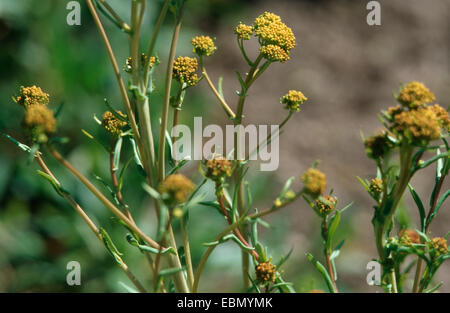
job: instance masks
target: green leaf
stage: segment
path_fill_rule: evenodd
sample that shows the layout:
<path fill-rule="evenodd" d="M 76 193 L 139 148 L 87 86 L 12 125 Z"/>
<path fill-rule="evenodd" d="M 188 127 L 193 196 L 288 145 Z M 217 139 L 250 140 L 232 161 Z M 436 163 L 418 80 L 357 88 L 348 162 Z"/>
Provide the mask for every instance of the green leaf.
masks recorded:
<path fill-rule="evenodd" d="M 99 141 L 92 135 L 90 133 L 83 129 L 81 129 L 81 131 L 84 135 L 90 139 L 95 143 L 99 145 L 104 149 L 106 150 L 109 155 L 111 152 L 111 148 L 105 145 Z"/>
<path fill-rule="evenodd" d="M 223 76 L 220 76 L 218 80 L 218 92 L 221 98 L 224 99 L 223 88 Z"/>
<path fill-rule="evenodd" d="M 207 243 L 203 243 L 204 246 L 215 246 L 225 242 L 231 239 L 232 240 L 236 242 L 243 250 L 248 251 L 254 250 L 256 249 L 252 247 L 248 247 L 243 243 L 233 234 L 229 234 L 216 241 Z"/>
<path fill-rule="evenodd" d="M 259 242 L 258 239 L 258 224 L 256 219 L 250 221 L 251 223 L 251 230 L 250 234 L 251 240 L 254 246 Z M 257 213 L 256 211 L 255 213 Z"/>
<path fill-rule="evenodd" d="M 238 90 L 237 94 L 242 97 L 246 97 L 247 93 L 247 88 L 245 83 L 241 75 L 238 71 L 235 71 L 236 74 L 242 90 L 241 91 L 240 93 Z"/>
<path fill-rule="evenodd" d="M 293 286 L 293 283 L 289 282 L 284 282 L 280 283 L 277 283 L 272 285 L 272 286 L 269 290 L 269 292 L 273 291 L 275 289 L 282 287 Z"/>
<path fill-rule="evenodd" d="M 123 140 L 122 137 L 119 137 L 116 142 L 114 150 L 113 163 L 113 171 L 117 171 L 119 168 L 120 159 L 122 144 Z"/>
<path fill-rule="evenodd" d="M 143 183 L 142 186 L 145 191 L 153 198 L 157 200 L 161 200 L 162 198 L 160 193 L 156 190 L 150 186 L 146 183 Z"/>
<path fill-rule="evenodd" d="M 239 177 L 234 190 L 232 202 L 232 214 L 231 216 L 233 224 L 236 221 L 238 215 L 237 212 L 237 198 L 238 192 L 245 176 L 249 168 L 247 166 L 242 172 L 242 173 Z"/>
<path fill-rule="evenodd" d="M 261 293 L 261 292 L 257 284 L 256 283 L 251 277 L 247 271 L 247 275 L 252 284 L 252 285 L 253 286 L 249 287 L 248 292 L 249 294 L 254 288 L 257 293 Z"/>
<path fill-rule="evenodd" d="M 245 181 L 244 184 L 245 185 L 246 199 L 247 200 L 246 202 L 247 208 L 243 216 L 247 216 L 248 213 L 251 209 L 253 203 L 253 199 L 252 194 L 250 189 L 250 185 L 248 181 Z"/>
<path fill-rule="evenodd" d="M 267 260 L 266 250 L 265 250 L 261 244 L 262 243 L 257 242 L 255 245 L 255 248 L 257 252 L 260 257 L 260 262 L 266 262 Z"/>
<path fill-rule="evenodd" d="M 118 188 L 117 186 L 118 191 L 121 191 L 123 186 L 123 180 L 125 171 L 128 167 L 131 162 L 132 158 L 133 159 L 131 156 L 122 168 L 119 175 L 118 184 Z"/>
<path fill-rule="evenodd" d="M 186 164 L 190 161 L 190 157 L 188 155 L 187 157 L 180 161 L 176 166 L 171 169 L 168 175 L 174 174 Z"/>
<path fill-rule="evenodd" d="M 116 194 L 116 193 L 110 185 L 102 178 L 100 176 L 94 175 L 94 178 L 103 184 L 106 189 L 110 192 L 112 198 L 117 205 L 121 205 L 118 200 Z"/>
<path fill-rule="evenodd" d="M 330 260 L 334 260 L 335 259 L 339 256 L 340 252 L 340 250 L 342 247 L 345 241 L 346 240 L 341 240 L 343 241 L 340 241 L 338 245 L 334 248 L 330 256 Z"/>
<path fill-rule="evenodd" d="M 341 214 L 353 205 L 353 202 L 352 202 L 348 204 L 343 208 L 339 210 Z"/>
<path fill-rule="evenodd" d="M 371 193 L 370 190 L 369 186 L 363 179 L 358 176 L 356 177 L 357 179 L 368 193 L 370 194 Z"/>
<path fill-rule="evenodd" d="M 425 168 L 433 163 L 438 160 L 442 158 L 445 158 L 449 156 L 450 155 L 450 151 L 445 152 L 447 153 L 442 153 L 435 156 L 430 159 L 429 160 L 422 163 L 416 166 L 416 167 L 414 170 L 414 172 L 420 169 L 421 169 Z"/>
<path fill-rule="evenodd" d="M 411 185 L 412 184 L 408 184 L 408 187 L 413 198 L 418 208 L 419 212 L 421 229 L 422 232 L 425 232 L 426 223 L 427 223 L 426 219 L 426 215 L 424 206 L 419 196 Z"/>
<path fill-rule="evenodd" d="M 308 260 L 312 263 L 322 276 L 325 281 L 330 292 L 331 293 L 335 293 L 334 287 L 331 278 L 328 273 L 326 269 L 319 261 L 315 259 L 313 255 L 309 253 L 305 254 L 307 255 Z"/>
<path fill-rule="evenodd" d="M 443 284 L 443 282 L 439 282 L 436 286 L 433 287 L 428 290 L 425 291 L 425 293 L 433 293 L 439 289 Z"/>
<path fill-rule="evenodd" d="M 31 152 L 31 148 L 30 147 L 26 145 L 21 143 L 9 135 L 5 133 L 1 132 L 0 132 L 5 138 L 9 140 L 16 145 L 22 150 L 26 152 Z"/>
<path fill-rule="evenodd" d="M 292 253 L 294 249 L 292 247 L 289 252 L 284 256 L 281 257 L 280 261 L 276 264 L 276 268 L 278 269 L 288 260 Z"/>
<path fill-rule="evenodd" d="M 295 179 L 295 176 L 293 176 L 289 178 L 286 182 L 281 192 L 280 193 L 280 197 L 283 197 L 286 192 L 287 192 L 292 184 L 292 183 Z"/>
<path fill-rule="evenodd" d="M 328 230 L 328 234 L 326 240 L 326 250 L 330 252 L 332 251 L 332 242 L 336 231 L 338 227 L 340 222 L 340 218 L 341 214 L 339 210 L 336 210 L 336 212 L 331 219 L 330 222 Z"/>
<path fill-rule="evenodd" d="M 126 237 L 127 242 L 132 245 L 139 248 L 141 251 L 142 252 L 148 252 L 153 254 L 157 254 L 159 253 L 159 249 L 154 248 L 143 244 L 139 244 L 139 243 L 131 234 L 127 234 Z M 167 253 L 172 253 L 170 254 L 176 255 L 175 249 L 173 247 L 169 247 L 161 250 L 161 254 L 163 255 Z"/>
<path fill-rule="evenodd" d="M 123 264 L 121 257 L 123 254 L 119 252 L 117 248 L 113 242 L 111 238 L 104 228 L 100 227 L 99 232 L 106 248 L 110 253 L 118 264 Z"/>
<path fill-rule="evenodd" d="M 424 241 L 428 243 L 429 241 L 430 243 L 430 240 L 427 235 L 423 232 L 416 229 L 416 231 L 423 240 Z"/>
<path fill-rule="evenodd" d="M 128 293 L 140 293 L 137 290 L 131 287 L 120 281 L 118 281 L 119 285 L 125 289 Z"/>
<path fill-rule="evenodd" d="M 170 268 L 162 270 L 159 273 L 159 277 L 164 277 L 173 275 L 177 273 L 185 270 L 185 267 L 176 268 L 174 267 L 175 268 Z"/>
<path fill-rule="evenodd" d="M 40 176 L 44 178 L 51 183 L 52 186 L 59 195 L 63 197 L 66 195 L 69 195 L 69 192 L 67 191 L 57 182 L 49 175 L 39 170 L 37 172 Z"/>
<path fill-rule="evenodd" d="M 98 0 L 94 0 L 94 3 L 95 5 L 102 14 L 111 22 L 122 31 L 126 32 L 124 28 L 108 13 L 103 7 L 103 6 L 98 3 Z"/>
<path fill-rule="evenodd" d="M 130 137 L 129 139 L 132 145 L 134 156 L 135 163 L 137 164 L 139 170 L 143 177 L 146 177 L 146 173 L 143 167 L 140 155 L 136 144 L 134 139 Z"/>
<path fill-rule="evenodd" d="M 275 281 L 278 285 L 279 283 L 278 289 L 280 289 L 280 292 L 296 293 L 295 289 L 294 289 L 290 283 L 285 282 L 278 271 L 277 272 L 277 273 Z"/>
<path fill-rule="evenodd" d="M 435 208 L 430 216 L 430 220 L 427 222 L 429 223 L 431 222 L 437 213 L 439 209 L 445 201 L 450 194 L 450 190 L 446 190 L 448 191 L 441 197 L 437 203 Z"/>

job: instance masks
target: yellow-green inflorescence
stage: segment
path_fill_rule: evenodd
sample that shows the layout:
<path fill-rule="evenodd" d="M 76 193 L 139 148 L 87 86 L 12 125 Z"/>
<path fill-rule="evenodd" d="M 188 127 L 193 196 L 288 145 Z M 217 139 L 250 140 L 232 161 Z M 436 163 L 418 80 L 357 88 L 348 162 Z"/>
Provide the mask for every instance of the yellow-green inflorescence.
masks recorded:
<path fill-rule="evenodd" d="M 435 100 L 435 96 L 426 86 L 421 83 L 413 81 L 407 84 L 400 92 L 397 99 L 401 105 L 388 108 L 388 114 L 391 123 L 390 130 L 401 140 L 406 140 L 411 143 L 420 145 L 424 145 L 431 141 L 438 139 L 441 135 L 441 130 L 449 131 L 450 123 L 448 112 L 443 108 L 437 104 L 430 106 L 428 104 Z"/>
<path fill-rule="evenodd" d="M 377 178 L 371 180 L 369 188 L 371 193 L 375 195 L 378 195 L 382 193 L 383 189 L 383 182 L 381 179 Z"/>
<path fill-rule="evenodd" d="M 195 86 L 199 80 L 196 72 L 198 68 L 198 62 L 196 58 L 184 57 L 181 56 L 174 60 L 173 71 L 173 77 L 182 84 L 185 83 L 189 86 Z"/>
<path fill-rule="evenodd" d="M 290 51 L 295 47 L 296 43 L 295 37 L 291 29 L 283 23 L 279 16 L 268 12 L 266 12 L 255 19 L 253 27 L 254 34 L 258 39 L 261 46 L 260 51 L 266 59 L 273 62 L 277 61 L 282 62 L 286 62 L 289 58 Z"/>
<path fill-rule="evenodd" d="M 267 262 L 262 262 L 258 264 L 255 268 L 255 271 L 258 282 L 262 283 L 273 282 L 275 281 L 276 275 L 276 266 L 274 265 L 269 261 Z"/>
<path fill-rule="evenodd" d="M 49 109 L 46 105 L 38 104 L 34 104 L 28 106 L 25 112 L 24 122 L 27 128 L 29 128 L 35 135 L 46 134 L 50 134 L 56 132 L 56 120 L 53 111 Z"/>
<path fill-rule="evenodd" d="M 120 119 L 110 111 L 106 111 L 103 115 L 102 121 L 102 125 L 107 131 L 109 133 L 113 136 L 118 137 L 122 134 L 123 130 L 123 129 L 127 124 L 128 123 L 124 120 L 127 116 L 120 111 L 116 111 L 115 113 L 124 118 Z"/>
<path fill-rule="evenodd" d="M 211 159 L 206 161 L 205 163 L 206 169 L 206 177 L 207 177 L 216 182 L 221 182 L 228 177 L 232 176 L 232 170 L 233 170 L 231 161 L 227 160 L 225 157 L 218 155 Z"/>
<path fill-rule="evenodd" d="M 19 94 L 14 100 L 25 109 L 25 114 L 23 122 L 24 127 L 30 132 L 34 140 L 42 143 L 47 141 L 48 137 L 47 136 L 55 132 L 57 124 L 53 111 L 48 108 L 49 100 L 49 94 L 45 93 L 40 87 L 35 86 L 27 87 L 21 86 L 20 89 Z"/>
<path fill-rule="evenodd" d="M 388 137 L 389 134 L 384 131 L 380 131 L 365 140 L 364 142 L 366 153 L 370 158 L 377 159 L 385 156 L 394 146 L 392 142 Z"/>
<path fill-rule="evenodd" d="M 305 191 L 314 196 L 317 197 L 322 194 L 325 190 L 326 188 L 326 175 L 320 171 L 314 168 L 310 168 L 302 175 L 301 180 L 303 181 L 304 185 Z"/>
<path fill-rule="evenodd" d="M 412 81 L 402 88 L 397 98 L 398 101 L 404 106 L 412 109 L 425 106 L 425 105 L 434 101 L 435 100 L 435 96 L 422 82 Z"/>
<path fill-rule="evenodd" d="M 327 195 L 326 196 L 322 196 L 318 198 L 315 202 L 315 204 L 316 208 L 319 213 L 320 216 L 324 217 L 328 215 L 333 212 L 336 207 L 337 202 L 335 198 L 331 196 Z"/>
<path fill-rule="evenodd" d="M 169 203 L 174 204 L 179 204 L 187 201 L 189 194 L 194 190 L 195 186 L 193 182 L 182 174 L 172 174 L 167 176 L 165 180 L 161 182 L 158 189 L 161 194 L 165 195 Z"/>
<path fill-rule="evenodd" d="M 433 257 L 437 257 L 441 255 L 446 254 L 448 251 L 447 241 L 445 238 L 441 237 L 434 237 L 429 243 L 429 249 L 431 249 L 431 254 Z"/>
<path fill-rule="evenodd" d="M 193 52 L 199 55 L 200 56 L 209 56 L 213 54 L 217 49 L 217 48 L 214 43 L 214 41 L 211 37 L 201 35 L 203 36 L 198 36 L 191 39 L 191 43 L 193 47 Z"/>
<path fill-rule="evenodd" d="M 413 244 L 419 244 L 420 242 L 420 237 L 418 233 L 415 230 L 411 229 L 403 229 L 405 230 L 401 230 L 398 235 L 399 241 L 401 244 L 409 246 Z"/>
<path fill-rule="evenodd" d="M 300 111 L 300 105 L 309 99 L 302 93 L 302 92 L 294 90 L 290 90 L 287 94 L 282 97 L 280 101 L 283 104 L 285 104 L 285 108 L 291 111 L 296 111 L 296 112 Z"/>
<path fill-rule="evenodd" d="M 15 98 L 15 101 L 19 104 L 25 107 L 25 108 L 31 105 L 48 105 L 49 101 L 49 95 L 43 91 L 40 87 L 34 86 L 28 87 L 20 86 L 19 96 Z"/>
<path fill-rule="evenodd" d="M 248 40 L 250 39 L 252 34 L 253 34 L 253 26 L 251 26 L 241 23 L 239 23 L 236 27 L 234 31 L 238 38 L 244 40 Z"/>

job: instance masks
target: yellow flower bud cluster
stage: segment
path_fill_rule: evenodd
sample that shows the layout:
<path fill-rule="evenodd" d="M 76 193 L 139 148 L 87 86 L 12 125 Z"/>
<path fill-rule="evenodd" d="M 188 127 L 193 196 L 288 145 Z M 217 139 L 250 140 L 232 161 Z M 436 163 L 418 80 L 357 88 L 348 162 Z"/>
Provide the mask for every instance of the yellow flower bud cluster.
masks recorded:
<path fill-rule="evenodd" d="M 305 190 L 310 194 L 317 197 L 322 194 L 323 194 L 326 188 L 326 175 L 320 171 L 314 168 L 310 168 L 302 175 L 301 179 L 303 182 L 305 186 Z"/>
<path fill-rule="evenodd" d="M 200 56 L 209 56 L 213 54 L 217 49 L 217 48 L 214 43 L 214 41 L 211 37 L 201 35 L 203 36 L 198 36 L 191 39 L 191 43 L 193 47 L 193 52 L 199 55 Z"/>
<path fill-rule="evenodd" d="M 316 208 L 319 213 L 320 216 L 324 217 L 330 214 L 336 207 L 337 202 L 335 198 L 331 196 L 327 195 L 328 196 L 322 196 L 318 198 L 315 202 L 315 204 Z"/>
<path fill-rule="evenodd" d="M 435 100 L 434 94 L 423 84 L 415 81 L 412 81 L 402 88 L 397 99 L 401 106 L 392 107 L 388 109 L 391 124 L 390 129 L 399 139 L 405 139 L 414 144 L 425 145 L 429 142 L 440 138 L 441 132 L 441 128 L 449 132 L 450 122 L 448 112 L 436 103 L 432 106 L 427 106 L 427 104 Z"/>
<path fill-rule="evenodd" d="M 25 110 L 25 114 L 23 124 L 31 133 L 34 139 L 40 142 L 44 142 L 47 141 L 47 135 L 54 133 L 56 130 L 56 120 L 53 111 L 48 108 L 47 106 L 49 102 L 49 95 L 43 91 L 40 87 L 35 86 L 27 87 L 21 86 L 20 88 L 19 95 L 14 100 L 19 104 L 23 106 Z"/>
<path fill-rule="evenodd" d="M 253 26 L 246 25 L 242 23 L 239 23 L 236 27 L 234 31 L 234 32 L 238 37 L 240 39 L 245 40 L 249 40 L 251 36 L 253 33 Z"/>
<path fill-rule="evenodd" d="M 256 276 L 258 281 L 262 283 L 270 282 L 274 282 L 276 277 L 276 266 L 269 262 L 260 262 L 255 268 Z"/>
<path fill-rule="evenodd" d="M 409 246 L 413 244 L 419 244 L 420 242 L 420 237 L 418 233 L 415 230 L 411 229 L 403 229 L 405 230 L 401 230 L 398 235 L 399 239 L 399 241 L 401 244 Z"/>
<path fill-rule="evenodd" d="M 222 156 L 218 156 L 206 161 L 206 176 L 216 182 L 220 181 L 232 175 L 232 166 L 231 162 L 224 157 Z"/>
<path fill-rule="evenodd" d="M 56 120 L 53 111 L 49 109 L 46 105 L 34 104 L 27 107 L 25 114 L 24 122 L 27 127 L 32 130 L 35 134 L 39 134 L 43 133 L 48 134 L 54 133 L 56 130 Z"/>
<path fill-rule="evenodd" d="M 174 204 L 179 204 L 187 201 L 189 194 L 194 190 L 195 186 L 193 182 L 182 174 L 174 174 L 167 176 L 165 180 L 160 184 L 158 189 L 161 194 L 165 194 L 168 198 L 169 202 L 176 203 Z"/>
<path fill-rule="evenodd" d="M 304 103 L 308 99 L 302 92 L 294 90 L 290 90 L 287 94 L 282 97 L 280 101 L 281 103 L 286 105 L 285 108 L 291 111 L 300 111 L 300 105 Z"/>
<path fill-rule="evenodd" d="M 290 51 L 296 46 L 296 40 L 291 28 L 290 28 L 284 24 L 279 16 L 268 12 L 266 12 L 255 19 L 253 27 L 254 33 L 261 45 L 260 51 L 266 59 L 273 62 L 277 61 L 282 62 L 286 62 L 289 58 Z"/>
<path fill-rule="evenodd" d="M 15 99 L 17 103 L 25 107 L 38 104 L 41 105 L 48 105 L 49 101 L 49 96 L 47 93 L 43 92 L 41 88 L 33 85 L 34 86 L 28 87 L 21 86 L 20 89 L 19 96 Z"/>
<path fill-rule="evenodd" d="M 436 237 L 432 239 L 429 244 L 429 248 L 432 249 L 433 252 L 431 254 L 436 257 L 447 253 L 448 251 L 447 241 L 445 238 L 441 237 Z"/>
<path fill-rule="evenodd" d="M 173 69 L 173 77 L 177 80 L 182 84 L 185 83 L 190 86 L 196 85 L 199 80 L 196 72 L 198 68 L 198 63 L 196 58 L 184 57 L 179 56 L 174 62 Z"/>
<path fill-rule="evenodd" d="M 123 128 L 127 125 L 127 122 L 125 121 L 126 115 L 124 114 L 120 111 L 115 111 L 117 112 L 115 113 L 124 118 L 120 119 L 110 111 L 106 111 L 103 115 L 102 121 L 102 125 L 107 131 L 107 132 L 116 137 L 119 137 L 122 133 Z"/>
<path fill-rule="evenodd" d="M 411 81 L 405 86 L 401 90 L 397 98 L 398 101 L 404 106 L 412 109 L 425 106 L 425 105 L 434 101 L 435 100 L 435 96 L 423 83 L 415 81 Z"/>

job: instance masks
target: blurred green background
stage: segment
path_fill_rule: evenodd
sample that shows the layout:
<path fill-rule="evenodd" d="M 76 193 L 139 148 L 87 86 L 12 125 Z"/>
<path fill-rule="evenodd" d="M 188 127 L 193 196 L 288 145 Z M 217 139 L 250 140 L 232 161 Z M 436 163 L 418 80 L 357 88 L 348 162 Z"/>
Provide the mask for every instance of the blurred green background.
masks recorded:
<path fill-rule="evenodd" d="M 251 91 L 246 110 L 246 123 L 279 124 L 285 113 L 279 104 L 279 97 L 290 89 L 301 89 L 310 99 L 300 114 L 296 115 L 280 141 L 280 168 L 278 172 L 254 173 L 249 176 L 257 207 L 261 209 L 270 204 L 286 179 L 293 175 L 299 177 L 317 158 L 322 160 L 321 168 L 327 173 L 330 187 L 334 187 L 342 205 L 355 200 L 354 206 L 346 213 L 337 237 L 346 239 L 338 265 L 340 290 L 353 292 L 378 291 L 366 284 L 366 263 L 376 256 L 370 222 L 372 204 L 354 177 L 373 175 L 374 165 L 366 159 L 359 137 L 359 128 L 367 134 L 379 128 L 376 112 L 393 104 L 392 93 L 400 83 L 420 79 L 430 87 L 444 106 L 448 105 L 450 97 L 449 84 L 450 6 L 446 0 L 435 0 L 431 3 L 398 0 L 382 1 L 382 26 L 373 28 L 366 24 L 366 1 L 286 1 L 190 0 L 187 7 L 177 54 L 192 56 L 189 40 L 193 35 L 206 34 L 217 38 L 218 52 L 206 62 L 214 82 L 223 74 L 226 98 L 232 99 L 237 85 L 234 69 L 244 72 L 246 68 L 233 37 L 233 28 L 239 22 L 251 23 L 255 17 L 266 10 L 279 14 L 296 35 L 298 43 L 286 65 L 274 64 Z M 11 99 L 21 86 L 38 85 L 50 94 L 52 108 L 64 104 L 59 120 L 59 134 L 71 140 L 60 149 L 89 179 L 96 175 L 108 177 L 108 163 L 104 151 L 81 133 L 82 128 L 106 142 L 107 134 L 94 122 L 93 115 L 100 116 L 106 109 L 102 99 L 107 98 L 115 108 L 121 108 L 121 99 L 105 49 L 84 1 L 80 1 L 82 7 L 81 26 L 67 26 L 66 21 L 66 0 L 0 0 L 0 130 L 18 139 L 24 138 L 20 128 L 23 112 Z M 7 140 L 0 139 L 0 292 L 126 292 L 120 282 L 130 285 L 127 279 L 72 208 L 36 173 L 37 166 L 29 162 L 25 154 Z M 293 282 L 298 292 L 326 288 L 305 257 L 306 250 L 320 256 L 319 219 L 300 201 L 269 218 L 272 228 L 261 233 L 275 261 L 294 247 L 292 257 L 284 267 L 286 279 Z M 107 229 L 135 274 L 147 283 L 151 282 L 149 270 L 143 256 L 125 242 L 125 230 L 111 221 L 109 212 L 73 177 L 48 157 L 46 161 L 65 187 L 96 222 Z M 231 242 L 216 249 L 209 261 L 199 291 L 240 291 L 240 250 Z M 189 89 L 180 123 L 192 125 L 193 116 L 203 116 L 203 126 L 209 123 L 226 124 L 221 110 L 203 82 L 197 88 Z M 190 212 L 193 261 L 197 265 L 204 250 L 200 243 L 210 241 L 226 225 L 214 209 L 199 206 Z M 155 232 L 154 213 L 149 199 L 140 187 L 142 179 L 132 165 L 126 176 L 124 196 L 140 226 L 151 235 Z M 151 100 L 153 117 L 158 116 L 162 100 L 163 76 L 173 22 L 170 16 L 163 26 L 156 49 L 163 62 L 156 72 L 156 90 Z M 104 24 L 121 67 L 128 56 L 127 37 L 104 18 Z M 148 1 L 141 46 L 147 48 L 153 24 L 163 1 Z M 67 286 L 66 281 L 66 264 L 72 259 L 81 263 L 81 286 Z M 448 231 L 449 207 L 444 205 L 433 234 L 442 236 Z M 429 193 L 432 170 L 413 180 L 417 190 L 426 197 Z M 110 4 L 124 17 L 128 17 L 129 1 L 111 0 Z M 447 284 L 444 290 L 450 290 L 450 266 L 444 265 L 437 276 Z M 404 206 L 413 227 L 417 221 L 415 209 L 407 196 Z M 197 164 L 192 164 L 184 172 L 198 182 Z"/>

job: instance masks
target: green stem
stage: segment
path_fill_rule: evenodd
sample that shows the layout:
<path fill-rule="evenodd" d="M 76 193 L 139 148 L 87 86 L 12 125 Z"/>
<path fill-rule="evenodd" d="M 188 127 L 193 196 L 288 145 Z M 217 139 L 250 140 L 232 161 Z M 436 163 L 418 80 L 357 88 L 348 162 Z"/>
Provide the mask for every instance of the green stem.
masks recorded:
<path fill-rule="evenodd" d="M 237 111 L 236 116 L 234 120 L 234 125 L 237 126 L 242 125 L 242 122 L 244 105 L 248 90 L 254 81 L 254 76 L 263 57 L 261 53 L 259 55 L 251 67 L 244 83 L 244 86 L 241 86 L 241 90 L 238 101 L 237 107 Z M 245 292 L 250 287 L 249 272 L 250 262 L 248 254 L 242 251 L 242 268 L 243 288 Z M 245 193 L 243 184 L 240 184 L 237 195 L 237 205 L 240 216 L 244 215 L 245 205 L 245 200 L 244 195 Z M 240 141 L 240 137 L 235 131 L 234 138 L 234 158 L 239 164 L 241 161 L 237 159 L 239 158 Z M 237 184 L 239 179 L 242 174 L 242 169 L 239 165 L 236 174 L 235 179 Z M 245 225 L 240 227 L 240 231 L 243 235 L 244 239 L 248 239 Z"/>
<path fill-rule="evenodd" d="M 189 288 L 191 291 L 193 290 L 194 276 L 190 246 L 188 229 L 187 228 L 184 222 L 184 218 L 182 216 L 180 220 L 181 232 L 183 240 L 185 254 L 187 270 L 187 275 L 189 284 Z"/>
<path fill-rule="evenodd" d="M 144 74 L 144 84 L 147 89 L 149 82 L 149 73 L 148 69 L 150 60 L 150 58 L 152 55 L 160 29 L 168 10 L 170 2 L 170 0 L 165 0 L 164 4 L 159 16 L 155 25 L 150 43 L 147 51 L 148 61 L 144 68 L 145 69 Z"/>
<path fill-rule="evenodd" d="M 158 180 L 161 181 L 164 179 L 165 173 L 165 134 L 167 127 L 168 114 L 170 103 L 171 86 L 173 73 L 173 62 L 175 57 L 176 49 L 177 44 L 181 27 L 183 7 L 184 5 L 184 0 L 182 0 L 180 5 L 180 9 L 172 39 L 169 55 L 166 76 L 164 99 L 162 113 L 161 125 L 160 130 L 159 152 L 158 159 Z"/>
<path fill-rule="evenodd" d="M 131 28 L 128 24 L 123 21 L 120 17 L 105 0 L 96 0 L 98 1 L 102 4 L 105 9 L 107 10 L 120 26 L 126 33 L 130 33 L 132 29 Z"/>
<path fill-rule="evenodd" d="M 236 118 L 235 117 L 235 114 L 222 97 L 215 87 L 210 78 L 203 63 L 203 59 L 200 55 L 200 65 L 203 77 L 204 77 L 207 82 L 208 85 L 216 97 L 228 116 L 232 119 Z"/>

